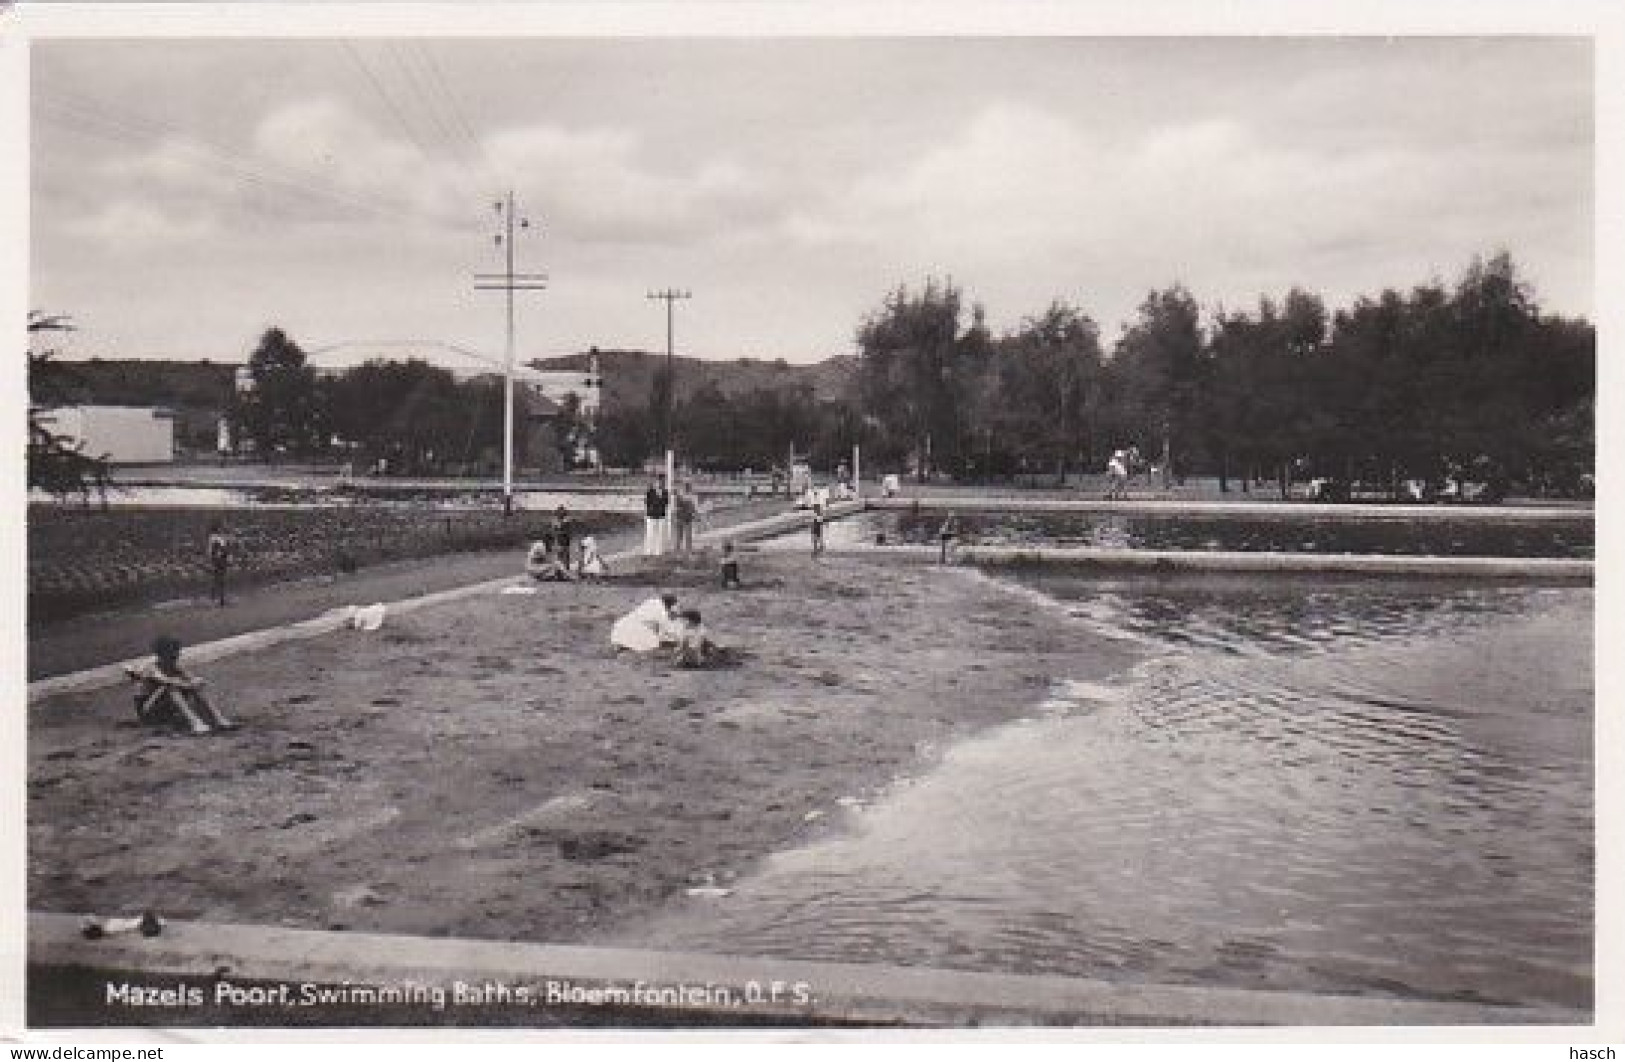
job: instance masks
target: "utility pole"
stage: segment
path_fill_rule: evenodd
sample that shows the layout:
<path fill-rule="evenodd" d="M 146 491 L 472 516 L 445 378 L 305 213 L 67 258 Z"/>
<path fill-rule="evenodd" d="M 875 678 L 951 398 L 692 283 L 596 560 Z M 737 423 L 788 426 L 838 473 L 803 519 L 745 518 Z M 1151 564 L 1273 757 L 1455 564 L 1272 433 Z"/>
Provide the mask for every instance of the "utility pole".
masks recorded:
<path fill-rule="evenodd" d="M 648 293 L 646 298 L 663 300 L 666 304 L 666 387 L 663 432 L 663 446 L 665 453 L 668 487 L 674 490 L 674 452 L 672 424 L 675 387 L 673 352 L 673 309 L 675 301 L 690 299 L 692 295 L 690 291 L 668 288 L 663 291 Z"/>
<path fill-rule="evenodd" d="M 495 242 L 505 250 L 505 271 L 501 274 L 475 274 L 475 290 L 500 290 L 506 292 L 506 310 L 504 396 L 504 457 L 503 486 L 505 514 L 511 514 L 513 506 L 514 374 L 514 291 L 545 290 L 547 277 L 543 273 L 514 273 L 514 228 L 529 229 L 529 218 L 518 217 L 511 189 L 503 200 L 495 203 L 493 207 L 503 222 L 503 231 L 495 235 Z"/>

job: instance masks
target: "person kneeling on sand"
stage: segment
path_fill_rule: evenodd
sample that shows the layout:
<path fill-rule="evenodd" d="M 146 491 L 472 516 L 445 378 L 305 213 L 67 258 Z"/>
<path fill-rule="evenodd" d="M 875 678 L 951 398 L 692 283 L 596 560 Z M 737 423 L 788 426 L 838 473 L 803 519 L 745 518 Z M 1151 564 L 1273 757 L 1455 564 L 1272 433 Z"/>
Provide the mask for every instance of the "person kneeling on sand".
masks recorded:
<path fill-rule="evenodd" d="M 673 662 L 683 668 L 702 668 L 726 666 L 734 661 L 735 657 L 730 649 L 711 640 L 703 624 L 701 614 L 697 609 L 687 609 L 678 614 L 676 626 L 676 644 L 673 651 Z"/>
<path fill-rule="evenodd" d="M 154 660 L 146 666 L 126 668 L 126 674 L 140 685 L 134 699 L 138 720 L 148 724 L 184 727 L 196 735 L 237 729 L 237 724 L 222 715 L 201 691 L 205 681 L 188 673 L 180 664 L 181 642 L 173 636 L 163 635 L 153 641 Z"/>
<path fill-rule="evenodd" d="M 617 651 L 648 652 L 677 641 L 675 614 L 677 599 L 673 594 L 667 593 L 643 602 L 636 608 L 616 621 L 610 632 L 610 641 Z"/>

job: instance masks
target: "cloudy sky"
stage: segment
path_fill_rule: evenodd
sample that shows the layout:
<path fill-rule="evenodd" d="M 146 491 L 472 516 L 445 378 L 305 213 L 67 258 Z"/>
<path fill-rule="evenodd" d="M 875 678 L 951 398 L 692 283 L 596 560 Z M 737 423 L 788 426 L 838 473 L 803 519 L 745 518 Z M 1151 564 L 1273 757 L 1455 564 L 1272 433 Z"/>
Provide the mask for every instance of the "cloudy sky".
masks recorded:
<path fill-rule="evenodd" d="M 894 286 L 950 275 L 1002 332 L 1059 297 L 1094 315 L 1109 341 L 1150 288 L 1183 282 L 1205 306 L 1243 307 L 1299 284 L 1342 306 L 1358 295 L 1457 275 L 1474 254 L 1510 250 L 1550 312 L 1592 314 L 1593 58 L 1587 41 L 1561 38 L 1267 38 L 647 39 L 416 40 L 36 40 L 32 55 L 32 307 L 75 315 L 74 355 L 242 359 L 265 326 L 280 325 L 309 350 L 357 340 L 434 339 L 493 354 L 502 350 L 500 295 L 471 290 L 471 272 L 500 268 L 493 200 L 510 185 L 533 224 L 518 246 L 519 267 L 549 273 L 549 291 L 520 297 L 520 352 L 527 356 L 602 347 L 663 348 L 665 313 L 645 292 L 671 284 L 694 293 L 677 311 L 678 351 L 709 357 L 764 356 L 805 362 L 851 351 L 856 325 Z"/>

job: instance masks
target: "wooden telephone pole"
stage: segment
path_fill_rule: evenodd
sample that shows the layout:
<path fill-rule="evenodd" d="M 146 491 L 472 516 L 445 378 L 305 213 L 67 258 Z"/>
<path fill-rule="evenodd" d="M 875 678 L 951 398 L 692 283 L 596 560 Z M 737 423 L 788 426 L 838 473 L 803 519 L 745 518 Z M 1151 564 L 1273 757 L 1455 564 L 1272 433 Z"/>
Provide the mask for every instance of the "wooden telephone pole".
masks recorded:
<path fill-rule="evenodd" d="M 510 190 L 504 199 L 494 204 L 496 213 L 501 217 L 504 227 L 495 237 L 495 242 L 505 250 L 505 271 L 500 274 L 475 274 L 475 290 L 500 290 L 506 293 L 506 309 L 504 395 L 504 447 L 503 478 L 504 512 L 511 515 L 513 504 L 514 387 L 515 329 L 514 292 L 545 290 L 547 277 L 539 273 L 514 273 L 514 238 L 516 225 L 521 230 L 530 229 L 529 218 L 518 217 L 513 194 Z"/>

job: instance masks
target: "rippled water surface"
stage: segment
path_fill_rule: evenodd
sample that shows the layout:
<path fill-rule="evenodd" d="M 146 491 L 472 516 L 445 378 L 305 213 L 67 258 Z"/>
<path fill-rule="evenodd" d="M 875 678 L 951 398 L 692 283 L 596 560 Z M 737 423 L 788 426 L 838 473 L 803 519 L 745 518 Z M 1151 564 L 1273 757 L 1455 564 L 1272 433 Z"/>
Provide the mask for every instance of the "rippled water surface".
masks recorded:
<path fill-rule="evenodd" d="M 1440 513 L 1423 519 L 1363 518 L 1298 510 L 1279 516 L 1225 514 L 1214 516 L 1085 512 L 966 511 L 955 515 L 962 540 L 972 543 L 1011 546 L 1038 544 L 1107 548 L 1456 556 L 1592 557 L 1594 550 L 1594 527 L 1590 520 L 1523 520 L 1510 510 L 1502 520 L 1488 521 Z M 872 545 L 882 535 L 891 543 L 934 543 L 946 514 L 940 511 L 872 510 L 831 522 L 827 534 L 830 545 Z M 805 545 L 808 536 L 804 533 L 781 540 L 787 545 Z"/>
<path fill-rule="evenodd" d="M 935 770 L 856 813 L 835 838 L 777 856 L 726 899 L 692 903 L 653 927 L 657 943 L 719 951 L 1086 976 L 1146 983 L 1183 983 L 1590 1007 L 1592 953 L 1592 595 L 1590 591 L 1379 582 L 1109 581 L 1044 575 L 1021 587 L 1060 621 L 1142 642 L 1148 654 L 1129 675 L 1092 675 L 1086 653 L 1021 720 L 953 749 Z"/>

